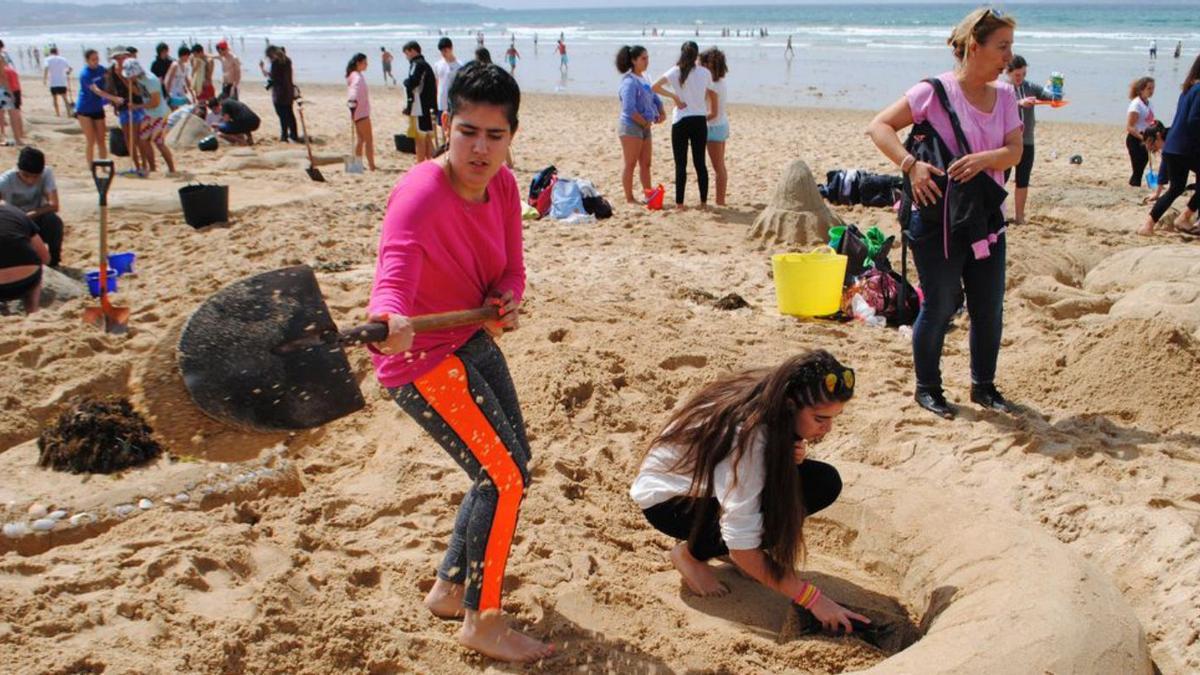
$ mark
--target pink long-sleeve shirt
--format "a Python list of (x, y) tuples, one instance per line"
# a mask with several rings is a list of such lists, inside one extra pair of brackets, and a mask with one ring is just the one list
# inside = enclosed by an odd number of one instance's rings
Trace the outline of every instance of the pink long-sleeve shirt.
[(347, 91), (348, 101), (354, 105), (352, 114), (354, 121), (369, 118), (370, 114), (370, 102), (366, 79), (360, 71), (353, 71), (347, 78)]
[[(489, 181), (485, 203), (470, 203), (453, 191), (448, 177), (438, 163), (428, 160), (410, 169), (393, 189), (383, 221), (374, 282), (369, 306), (370, 312), (415, 316), (481, 307), (490, 294), (511, 291), (518, 302), (522, 298), (525, 284), (520, 193), (513, 173), (504, 167)], [(418, 334), (409, 353), (387, 355), (371, 352), (378, 380), (386, 387), (399, 387), (420, 378), (467, 341), (480, 327), (469, 327)]]

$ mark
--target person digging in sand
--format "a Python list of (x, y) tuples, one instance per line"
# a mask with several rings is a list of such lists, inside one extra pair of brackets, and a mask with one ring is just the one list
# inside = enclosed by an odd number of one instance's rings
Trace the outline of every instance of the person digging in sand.
[[(501, 606), (504, 577), (521, 502), (529, 482), (530, 449), (518, 400), (504, 357), (494, 340), (515, 327), (525, 286), (520, 188), (503, 161), (517, 131), (520, 90), (512, 76), (496, 65), (471, 63), (459, 71), (448, 93), (448, 150), (437, 159), (414, 165), (394, 187), (383, 223), (370, 307), (370, 320), (388, 324), (389, 338), (371, 351), (377, 376), (399, 406), (441, 444), (474, 482), (464, 497), (436, 580), (424, 603), (439, 618), (464, 618), (457, 638), (464, 646), (501, 661), (527, 663), (551, 656), (554, 647), (510, 628)], [(500, 306), (502, 318), (483, 327), (445, 330), (415, 336), (409, 316), (479, 307), (485, 304)]]
[(721, 596), (729, 592), (706, 561), (727, 555), (741, 572), (808, 609), (827, 630), (852, 632), (851, 619), (871, 623), (867, 618), (846, 609), (797, 575), (796, 568), (804, 553), (804, 519), (834, 503), (843, 485), (835, 467), (807, 457), (808, 448), (828, 434), (854, 392), (854, 373), (825, 350), (814, 350), (789, 358), (777, 367), (750, 370), (728, 376), (706, 386), (678, 409), (650, 447), (629, 493), (654, 528), (680, 541), (670, 552), (670, 559), (690, 591), (702, 596)]

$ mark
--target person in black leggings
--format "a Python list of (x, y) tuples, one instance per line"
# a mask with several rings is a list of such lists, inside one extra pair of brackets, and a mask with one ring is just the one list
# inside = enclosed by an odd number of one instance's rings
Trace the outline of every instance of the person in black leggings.
[(270, 63), (269, 70), (260, 62), (260, 69), (267, 78), (271, 92), (273, 105), (280, 123), (280, 141), (285, 142), (292, 141), (297, 142), (301, 140), (298, 133), (296, 116), (293, 107), (295, 96), (292, 63), (283, 48), (273, 45), (266, 47), (265, 54)]
[(629, 493), (651, 526), (678, 541), (669, 556), (685, 584), (697, 595), (721, 596), (729, 592), (707, 561), (726, 555), (745, 574), (811, 612), (827, 629), (853, 631), (851, 620), (870, 621), (842, 607), (796, 573), (806, 518), (832, 504), (842, 491), (842, 481), (834, 466), (808, 458), (809, 449), (832, 430), (833, 422), (854, 394), (854, 372), (824, 350), (816, 350), (795, 355), (774, 368), (762, 368), (729, 375), (704, 387), (679, 408), (649, 449)]
[(1130, 104), (1127, 111), (1127, 135), (1125, 141), (1131, 164), (1130, 186), (1141, 187), (1143, 173), (1149, 161), (1149, 155), (1144, 145), (1142, 134), (1145, 128), (1154, 123), (1155, 117), (1150, 101), (1155, 91), (1155, 78), (1146, 76), (1133, 81), (1129, 92)]
[[(1184, 80), (1173, 123), (1169, 129), (1163, 149), (1163, 159), (1169, 184), (1167, 190), (1159, 197), (1138, 234), (1153, 235), (1154, 226), (1172, 204), (1186, 190), (1189, 174), (1195, 173), (1200, 178), (1200, 56), (1197, 57)], [(1193, 223), (1200, 208), (1200, 189), (1197, 189), (1189, 200), (1186, 209), (1175, 222), (1176, 230), (1200, 237), (1200, 224)]]
[(672, 147), (675, 166), (675, 202), (678, 209), (684, 210), (684, 199), (687, 177), (687, 153), (690, 146), (699, 189), (701, 209), (706, 209), (708, 193), (708, 173), (706, 161), (707, 135), (707, 120), (711, 110), (714, 115), (718, 107), (711, 73), (703, 66), (698, 64), (699, 50), (696, 42), (688, 41), (682, 45), (678, 63), (656, 81), (653, 87), (655, 93), (672, 99), (675, 104), (672, 129)]

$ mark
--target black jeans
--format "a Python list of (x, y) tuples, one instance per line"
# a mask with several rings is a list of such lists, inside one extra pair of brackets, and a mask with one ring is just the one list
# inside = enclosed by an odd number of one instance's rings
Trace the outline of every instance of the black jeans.
[[(696, 543), (689, 545), (689, 552), (698, 560), (706, 560), (728, 554), (729, 550), (721, 537), (719, 518), (720, 509), (715, 497), (704, 500), (684, 497), (677, 497), (643, 510), (644, 514), (650, 524), (661, 532), (679, 540), (689, 540), (696, 518), (704, 518)], [(806, 460), (797, 466), (801, 485), (801, 493), (807, 516), (817, 512), (832, 504), (838, 497), (842, 488), (841, 476), (832, 465), (814, 460)]]
[(697, 115), (683, 118), (672, 126), (671, 134), (673, 155), (675, 166), (675, 204), (683, 204), (687, 177), (687, 151), (690, 143), (693, 162), (699, 187), (700, 201), (703, 205), (707, 202), (708, 188), (708, 174), (706, 162), (707, 125), (705, 116)]
[(1126, 140), (1126, 144), (1131, 164), (1132, 171), (1129, 183), (1131, 186), (1140, 187), (1142, 182), (1142, 176), (1149, 162), (1149, 153), (1142, 141), (1131, 134), (1127, 134)]
[[(1200, 179), (1200, 158), (1164, 152), (1163, 156), (1169, 186), (1156, 202), (1153, 207), (1150, 215), (1156, 223), (1177, 198), (1183, 193), (1187, 184), (1189, 173), (1196, 173)], [(1193, 211), (1200, 211), (1200, 188), (1199, 186), (1187, 203), (1187, 208)]]
[(59, 267), (64, 234), (64, 225), (57, 213), (47, 213), (33, 219), (40, 231), (40, 235), (48, 247), (50, 254), (50, 267)]
[(297, 122), (293, 107), (292, 101), (282, 102), (275, 101), (273, 104), (281, 125), (281, 139), (287, 139), (298, 140), (299, 138), (297, 127)]
[(970, 321), (970, 347), (972, 383), (986, 385), (994, 382), (1002, 333), (1005, 283), (1006, 235), (1000, 235), (999, 240), (991, 246), (989, 257), (977, 261), (965, 237), (951, 235), (948, 258), (945, 253), (942, 228), (937, 226), (927, 227), (914, 211), (908, 229), (923, 296), (921, 307), (913, 326), (913, 358), (918, 390), (941, 391), (940, 360), (949, 323), (962, 304), (964, 289)]

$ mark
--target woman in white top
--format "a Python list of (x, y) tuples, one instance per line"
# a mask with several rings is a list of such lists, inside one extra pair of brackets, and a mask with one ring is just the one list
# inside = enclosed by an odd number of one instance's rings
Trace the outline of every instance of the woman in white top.
[(708, 175), (705, 157), (705, 148), (707, 141), (707, 118), (709, 109), (716, 109), (715, 93), (712, 89), (712, 77), (707, 68), (697, 64), (699, 53), (698, 45), (693, 41), (687, 41), (682, 46), (678, 62), (654, 83), (653, 91), (674, 101), (672, 133), (672, 147), (675, 165), (675, 203), (678, 210), (685, 210), (683, 205), (687, 175), (686, 163), (689, 144), (699, 187), (701, 209), (706, 209), (708, 190)]
[(725, 54), (718, 48), (712, 47), (700, 54), (700, 64), (709, 70), (713, 79), (712, 89), (715, 95), (716, 105), (711, 108), (707, 116), (707, 145), (708, 155), (712, 163), (715, 176), (716, 202), (717, 206), (725, 206), (728, 176), (725, 160), (725, 148), (729, 135), (729, 123), (726, 110), (727, 93), (725, 76), (728, 71)]
[(1141, 187), (1142, 175), (1149, 161), (1149, 155), (1144, 145), (1142, 132), (1156, 121), (1150, 101), (1155, 89), (1155, 78), (1145, 76), (1133, 81), (1129, 94), (1130, 102), (1127, 113), (1127, 132), (1126, 145), (1130, 158), (1132, 171), (1129, 184), (1135, 187)]
[(775, 368), (744, 371), (709, 384), (676, 411), (647, 454), (629, 493), (654, 528), (681, 541), (669, 555), (685, 584), (697, 595), (722, 595), (728, 592), (706, 561), (726, 554), (744, 574), (792, 599), (798, 605), (810, 611), (826, 629), (852, 631), (851, 619), (868, 623), (866, 618), (845, 609), (797, 574), (797, 565), (804, 554), (803, 527), (805, 518), (831, 504), (841, 492), (841, 478), (832, 465), (806, 458), (808, 447), (824, 437), (853, 394), (855, 374), (822, 349), (794, 356)]

